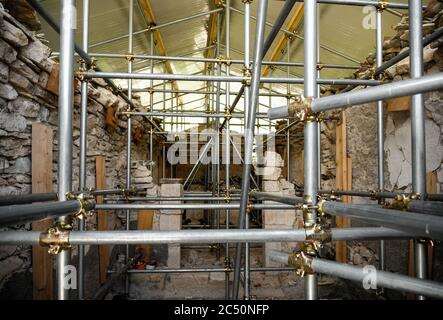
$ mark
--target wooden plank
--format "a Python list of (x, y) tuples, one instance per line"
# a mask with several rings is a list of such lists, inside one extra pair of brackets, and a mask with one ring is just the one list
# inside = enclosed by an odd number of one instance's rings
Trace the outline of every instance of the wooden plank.
[[(304, 15), (304, 3), (300, 3), (296, 5), (295, 10), (293, 15), (292, 15), (291, 19), (286, 27), (287, 30), (291, 32), (295, 32), (297, 28), (300, 24)], [(274, 49), (270, 55), (269, 61), (277, 61), (285, 50), (286, 51), (288, 38), (286, 34), (282, 34), (279, 38), (278, 42)], [(271, 65), (265, 65), (262, 72), (262, 76), (267, 76), (271, 69)]]
[[(341, 123), (336, 128), (336, 190), (346, 190), (350, 189), (352, 181), (352, 163), (351, 159), (347, 157), (347, 136), (346, 125), (347, 121), (346, 114), (343, 110), (341, 113)], [(336, 261), (346, 263), (348, 258), (347, 251), (347, 245), (345, 241), (336, 241)], [(336, 227), (341, 228), (350, 227), (351, 223), (349, 219), (341, 217), (336, 217)], [(351, 202), (349, 197), (344, 197), (343, 202), (347, 203)]]
[[(435, 171), (433, 172), (429, 172), (427, 175), (426, 185), (427, 193), (431, 194), (433, 193), (437, 193), (437, 189), (438, 181), (437, 173)], [(434, 253), (434, 247), (430, 245), (428, 245), (428, 275), (431, 280), (432, 278)]]
[[(109, 263), (110, 251), (110, 245), (99, 245), (99, 259), (100, 281), (101, 285), (106, 282), (107, 276), (107, 271)], [(96, 156), (96, 189), (101, 190), (106, 189), (106, 164), (104, 156)], [(97, 217), (98, 230), (109, 230), (108, 219), (108, 213), (104, 210), (98, 210)], [(97, 196), (96, 202), (99, 204), (103, 202), (103, 196)]]
[[(153, 222), (154, 210), (139, 210), (138, 212), (137, 227), (138, 230), (152, 230)], [(152, 246), (150, 245), (139, 245), (137, 247), (142, 249), (144, 254), (144, 259), (146, 264), (149, 264), (152, 251)]]
[(400, 97), (398, 98), (390, 99), (386, 101), (387, 107), (387, 111), (390, 112), (400, 112), (409, 111), (410, 109), (410, 97)]
[(59, 91), (59, 64), (55, 63), (57, 64), (54, 64), (51, 70), (47, 84), (46, 89), (50, 92), (56, 95), (58, 95)]
[[(53, 129), (50, 128), (40, 123), (32, 123), (32, 193), (53, 192)], [(48, 300), (53, 299), (53, 257), (47, 251), (47, 247), (37, 246), (32, 246), (32, 253), (33, 298), (36, 300)], [(37, 231), (45, 231), (53, 224), (51, 219), (36, 221), (32, 223), (32, 230)]]

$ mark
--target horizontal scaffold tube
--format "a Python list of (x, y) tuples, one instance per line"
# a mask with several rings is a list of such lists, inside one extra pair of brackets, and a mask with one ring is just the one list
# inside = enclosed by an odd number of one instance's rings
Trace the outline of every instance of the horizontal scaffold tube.
[[(128, 56), (127, 54), (101, 53), (87, 53), (91, 57), (101, 58), (122, 59), (126, 59), (129, 57), (136, 60), (156, 60), (161, 62), (166, 61), (179, 61), (186, 62), (209, 63), (223, 63), (240, 64), (244, 64), (244, 60), (235, 60), (237, 59), (229, 60), (225, 60), (217, 58), (203, 58), (199, 57), (179, 56), (168, 56), (140, 55), (136, 54)], [(303, 62), (296, 62), (274, 61), (263, 61), (262, 65), (283, 66), (302, 67), (304, 66)], [(327, 69), (327, 68), (336, 69), (346, 69), (355, 70), (359, 68), (359, 65), (327, 64), (318, 64), (319, 67)], [(51, 56), (59, 56), (59, 53), (53, 52)], [(251, 60), (251, 65), (253, 62)]]
[[(195, 209), (210, 210), (215, 210), (217, 209), (224, 210), (228, 209), (232, 210), (239, 209), (239, 204), (225, 204), (227, 203), (219, 204), (204, 204), (198, 203), (200, 204), (97, 204), (95, 209), (104, 210), (141, 210), (145, 209), (158, 210), (191, 210)], [(294, 206), (283, 204), (252, 204), (251, 209), (261, 210), (265, 209), (270, 210), (283, 210), (294, 209)]]
[[(158, 273), (162, 274), (179, 273), (202, 273), (213, 272), (218, 273), (233, 272), (232, 269), (219, 268), (209, 267), (200, 267), (196, 268), (166, 268), (144, 269), (132, 269), (127, 271), (127, 273), (135, 274), (146, 273)], [(293, 271), (293, 268), (287, 267), (257, 267), (255, 268), (250, 268), (250, 272), (288, 272)], [(108, 271), (108, 273), (114, 273), (117, 271)]]
[(58, 197), (57, 193), (51, 192), (53, 193), (39, 193), (27, 194), (13, 195), (1, 196), (0, 199), (0, 206), (19, 204), (26, 204), (36, 202), (57, 201)]
[[(322, 4), (346, 5), (351, 6), (373, 6), (378, 8), (379, 7), (383, 5), (384, 5), (388, 8), (395, 9), (408, 9), (408, 4), (406, 3), (399, 3), (382, 1), (366, 0), (317, 0), (317, 3)], [(302, 0), (295, 0), (298, 2), (305, 2)], [(427, 6), (423, 6), (424, 9)]]
[[(364, 104), (381, 100), (384, 100), (434, 91), (436, 91), (443, 88), (443, 72), (418, 78), (399, 81), (351, 92), (342, 93), (313, 100), (310, 106), (310, 110), (315, 113), (341, 108)], [(287, 118), (289, 115), (289, 111), (287, 106), (286, 106), (269, 109), (268, 116), (271, 119)]]
[[(83, 75), (87, 78), (118, 79), (147, 80), (157, 80), (180, 81), (198, 81), (221, 82), (244, 82), (246, 78), (239, 76), (220, 76), (202, 75), (180, 74), (132, 73), (110, 72), (85, 72)], [(357, 85), (376, 86), (381, 84), (383, 82), (376, 80), (343, 79), (318, 79), (318, 84), (333, 85)], [(301, 84), (305, 83), (303, 78), (285, 78), (263, 77), (260, 80), (261, 83), (280, 83)]]
[[(79, 212), (82, 208), (82, 203), (77, 200), (72, 200), (68, 201), (30, 204), (6, 206), (0, 207), (0, 227), (12, 226), (15, 225), (43, 219), (56, 217)], [(83, 202), (83, 208), (87, 211), (92, 210), (96, 203), (92, 200)]]
[(443, 217), (411, 212), (381, 208), (373, 205), (346, 204), (330, 201), (326, 201), (321, 204), (321, 210), (325, 213), (332, 215), (343, 216), (373, 224), (404, 231), (415, 236), (440, 240), (443, 239)]
[(104, 200), (113, 201), (119, 200), (122, 201), (130, 201), (128, 202), (135, 201), (145, 202), (160, 201), (207, 201), (211, 202), (214, 201), (228, 201), (226, 200), (232, 201), (239, 200), (240, 198), (236, 196), (232, 196), (228, 198), (222, 197), (215, 197), (199, 196), (191, 197), (187, 196), (189, 197), (132, 197), (116, 199), (117, 198), (107, 198)]
[(443, 202), (434, 201), (430, 201), (412, 200), (407, 206), (407, 210), (411, 212), (417, 212), (425, 214), (441, 216), (443, 216)]
[(263, 192), (256, 192), (254, 191), (250, 193), (250, 196), (256, 199), (257, 200), (269, 200), (291, 205), (303, 204), (303, 198), (301, 197), (289, 196), (284, 196)]
[[(357, 282), (362, 283), (371, 275), (373, 276), (371, 283), (376, 285), (377, 288), (381, 287), (394, 290), (419, 294), (434, 298), (443, 299), (443, 284), (436, 282), (414, 278), (403, 275), (393, 273), (379, 270), (375, 270), (370, 274), (367, 268), (363, 268), (346, 264), (314, 257), (312, 258), (307, 258), (308, 268), (312, 269), (313, 272), (335, 276)], [(286, 253), (275, 251), (271, 251), (270, 256), (271, 260), (287, 265), (290, 264), (289, 255)]]
[[(191, 230), (169, 231), (88, 231), (80, 232), (74, 231), (69, 233), (69, 244), (74, 245), (129, 244), (175, 244), (224, 243), (253, 242), (257, 243), (264, 242), (306, 241), (306, 234), (304, 229), (290, 230), (265, 230), (261, 229), (235, 230), (214, 230)], [(359, 239), (363, 240), (380, 239), (407, 239), (412, 237), (404, 232), (391, 229), (374, 227), (375, 228), (340, 228), (331, 230), (332, 240), (346, 240)], [(0, 245), (6, 245), (23, 244), (34, 245), (39, 244), (41, 233), (36, 231), (4, 231), (0, 233)]]

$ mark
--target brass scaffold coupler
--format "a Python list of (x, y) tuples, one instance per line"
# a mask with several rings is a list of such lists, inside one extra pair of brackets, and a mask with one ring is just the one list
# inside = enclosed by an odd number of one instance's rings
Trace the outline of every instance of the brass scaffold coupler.
[(390, 3), (386, 1), (378, 1), (378, 4), (376, 6), (377, 11), (381, 11), (380, 12), (384, 10), (390, 6)]
[(288, 260), (288, 264), (295, 269), (296, 274), (301, 277), (303, 277), (307, 274), (313, 274), (312, 263), (312, 261), (313, 257), (309, 254), (306, 251), (307, 247), (305, 247), (300, 250), (296, 251), (289, 255)]
[(48, 247), (48, 254), (56, 255), (65, 250), (70, 249), (69, 238), (70, 231), (72, 230), (72, 225), (66, 223), (58, 222), (50, 228), (48, 228), (47, 232), (40, 234), (40, 245)]
[(312, 102), (312, 97), (304, 97), (303, 95), (299, 95), (295, 97), (295, 101), (289, 105), (288, 110), (289, 118), (296, 118), (300, 120), (301, 122), (314, 121), (318, 121), (318, 115), (314, 113), (313, 112), (311, 108)]
[(69, 200), (77, 200), (80, 204), (80, 209), (72, 216), (81, 220), (86, 219), (92, 215), (92, 210), (93, 210), (95, 206), (95, 202), (94, 197), (89, 191), (86, 190), (78, 194), (73, 194), (75, 193), (70, 192), (66, 194), (66, 199)]
[(397, 194), (391, 203), (387, 202), (385, 203), (385, 207), (389, 209), (402, 210), (406, 210), (408, 207), (411, 201), (412, 201), (411, 196), (403, 194)]

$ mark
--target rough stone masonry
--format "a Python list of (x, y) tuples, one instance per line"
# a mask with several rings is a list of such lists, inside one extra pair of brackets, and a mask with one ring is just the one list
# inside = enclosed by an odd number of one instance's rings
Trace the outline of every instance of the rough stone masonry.
[[(0, 195), (31, 193), (31, 125), (35, 122), (39, 122), (53, 129), (55, 134), (54, 141), (54, 174), (53, 189), (57, 190), (56, 162), (58, 149), (57, 131), (58, 115), (58, 101), (57, 92), (47, 86), (54, 74), (54, 70), (59, 66), (51, 57), (51, 50), (44, 44), (44, 40), (22, 23), (39, 25), (29, 18), (30, 11), (24, 15), (18, 6), (14, 12), (8, 13), (0, 2)], [(118, 119), (116, 127), (111, 129), (106, 126), (106, 107), (113, 105), (119, 108), (126, 107), (126, 103), (106, 87), (106, 83), (102, 80), (94, 79), (89, 82), (88, 111), (88, 126), (87, 179), (86, 184), (88, 188), (95, 188), (95, 156), (103, 156), (106, 160), (106, 184), (108, 188), (123, 187), (126, 170), (126, 119)], [(0, 246), (0, 291), (11, 278), (24, 278), (19, 275), (28, 275), (30, 282), (31, 251), (29, 246)], [(79, 164), (79, 151), (80, 137), (79, 126), (80, 83), (76, 80), (75, 88), (73, 119), (73, 190), (78, 190)], [(134, 144), (132, 158), (142, 160), (147, 158), (146, 144)], [(87, 221), (87, 228), (92, 230), (96, 229), (95, 217)], [(140, 127), (146, 129), (146, 124), (134, 118), (134, 130)], [(112, 228), (119, 228), (126, 222), (123, 215)], [(14, 229), (30, 229), (30, 223), (14, 227)], [(147, 141), (146, 133), (142, 139)], [(18, 18), (13, 17), (10, 13), (14, 13)]]

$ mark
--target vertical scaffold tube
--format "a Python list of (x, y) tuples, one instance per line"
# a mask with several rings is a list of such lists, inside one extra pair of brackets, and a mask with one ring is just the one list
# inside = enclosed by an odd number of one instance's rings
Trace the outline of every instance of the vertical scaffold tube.
[[(423, 94), (416, 94), (411, 97), (411, 132), (412, 164), (412, 188), (414, 192), (420, 195), (423, 200), (426, 196), (426, 176), (425, 131), (425, 115)], [(422, 0), (409, 0), (409, 17), (410, 65), (410, 75), (411, 79), (422, 77), (424, 72), (423, 63), (423, 48), (422, 25)], [(427, 279), (427, 250), (426, 243), (417, 240), (415, 247), (415, 270), (417, 278), (422, 279)], [(421, 301), (425, 296), (418, 296)]]
[[(87, 120), (88, 114), (87, 110), (88, 104), (88, 82), (85, 78), (81, 83), (81, 99), (80, 122), (80, 154), (79, 183), (79, 190), (83, 192), (86, 188), (86, 166), (87, 144)], [(84, 246), (79, 244), (78, 249), (79, 260), (78, 263), (78, 299), (83, 301), (84, 297)], [(82, 29), (83, 33), (82, 38), (83, 42), (82, 44), (84, 52), (88, 54), (89, 30), (89, 0), (83, 0), (83, 27)], [(85, 231), (85, 219), (79, 219), (79, 231)], [(87, 67), (84, 61), (82, 63), (82, 68), (86, 69)]]
[[(304, 61), (305, 65), (304, 72), (305, 83), (304, 88), (304, 94), (307, 99), (313, 99), (317, 97), (317, 0), (304, 3), (304, 32), (305, 36), (304, 43)], [(311, 205), (316, 205), (317, 201), (316, 195), (318, 188), (318, 145), (318, 123), (315, 119), (306, 121), (304, 129), (304, 148), (305, 152), (304, 163), (305, 173), (304, 171), (305, 190), (304, 195), (306, 204)], [(317, 278), (316, 274), (308, 274), (305, 278), (305, 299), (309, 300), (313, 300), (317, 299)], [(312, 209), (304, 218), (305, 229), (311, 227), (316, 221), (317, 214), (316, 209)]]
[[(66, 194), (72, 190), (72, 128), (73, 106), (73, 82), (74, 76), (73, 72), (74, 58), (74, 37), (76, 10), (76, 0), (62, 0), (61, 5), (60, 48), (61, 55), (60, 60), (59, 93), (59, 111), (58, 134), (58, 145), (59, 149), (58, 158), (58, 187), (59, 201), (66, 201)], [(70, 263), (71, 250), (64, 250), (56, 256), (56, 276), (57, 300), (69, 300), (69, 289), (65, 285), (65, 269)], [(69, 217), (63, 216), (58, 219), (60, 223), (69, 223)]]
[[(262, 51), (267, 8), (267, 0), (263, 0), (258, 2), (258, 16), (256, 26), (256, 30), (252, 76), (251, 81), (251, 93), (245, 126), (244, 138), (245, 144), (244, 162), (242, 176), (242, 182), (240, 208), (238, 223), (240, 230), (245, 228), (246, 213), (249, 197), (250, 177), (252, 161), (252, 156), (254, 137), (254, 132), (256, 117), (256, 110), (258, 102), (261, 68), (263, 55)], [(232, 299), (238, 299), (240, 276), (241, 262), (243, 254), (243, 248), (241, 244), (237, 244), (236, 251), (234, 277)], [(249, 12), (249, 3), (245, 2), (245, 17)], [(250, 34), (245, 32), (245, 39)], [(245, 53), (245, 61), (249, 62), (246, 58)]]

